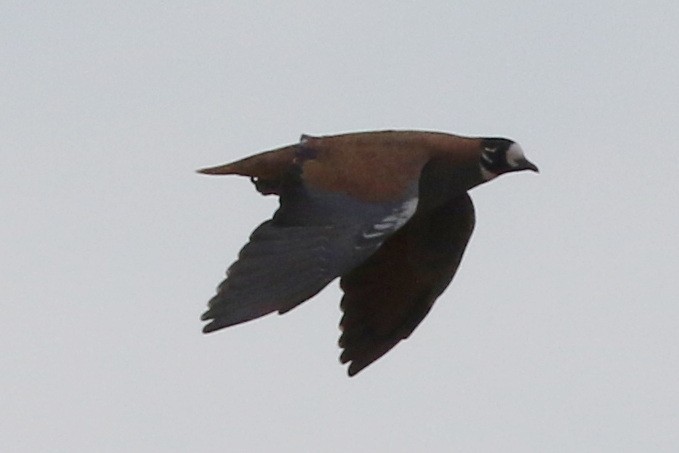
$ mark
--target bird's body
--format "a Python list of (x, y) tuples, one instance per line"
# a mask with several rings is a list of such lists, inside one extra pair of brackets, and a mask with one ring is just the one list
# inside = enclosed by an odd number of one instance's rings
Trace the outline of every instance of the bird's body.
[(344, 314), (340, 325), (343, 331), (340, 341), (342, 363), (351, 362), (348, 374), (353, 375), (380, 357), (414, 330), (452, 279), (474, 227), (474, 210), (467, 190), (506, 172), (537, 168), (525, 159), (519, 146), (507, 139), (462, 137), (443, 133), (411, 131), (379, 131), (320, 137), (302, 136), (300, 143), (259, 154), (228, 164), (200, 171), (207, 174), (233, 174), (249, 176), (261, 194), (274, 194), (280, 196), (280, 207), (272, 218), (254, 231), (212, 299), (202, 319), (211, 321), (203, 330), (209, 332), (253, 319), (275, 311), (284, 313), (313, 296), (338, 276), (345, 294), (341, 304)]

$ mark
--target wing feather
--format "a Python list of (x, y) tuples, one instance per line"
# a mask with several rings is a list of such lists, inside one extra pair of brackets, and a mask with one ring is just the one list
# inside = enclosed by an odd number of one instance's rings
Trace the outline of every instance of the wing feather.
[(474, 210), (470, 197), (466, 193), (451, 200), (442, 206), (430, 211), (418, 211), (402, 228), (389, 237), (379, 249), (361, 265), (343, 276), (340, 283), (345, 294), (340, 305), (344, 312), (340, 325), (343, 332), (338, 344), (344, 349), (340, 357), (342, 363), (350, 363), (348, 372), (351, 377), (386, 353), (400, 341), (408, 337), (430, 310), (434, 302), (449, 284), (458, 268), (475, 223)]
[[(203, 329), (206, 333), (254, 319), (275, 311), (285, 313), (316, 294), (334, 279), (359, 264), (374, 252), (389, 235), (407, 221), (416, 209), (415, 187), (400, 200), (389, 203), (373, 203), (363, 202), (346, 195), (325, 192), (308, 188), (300, 181), (281, 191), (281, 206), (271, 219), (257, 228), (239, 254), (238, 260), (227, 270), (227, 277), (219, 286), (216, 294), (208, 303), (208, 309), (200, 319), (210, 322)], [(375, 225), (380, 225), (380, 234), (371, 234)]]

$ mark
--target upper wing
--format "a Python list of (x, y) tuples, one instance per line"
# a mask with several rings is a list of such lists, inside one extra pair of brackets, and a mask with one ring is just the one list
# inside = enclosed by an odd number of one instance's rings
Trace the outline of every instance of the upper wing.
[(435, 300), (446, 288), (454, 276), (474, 227), (475, 220), (473, 204), (466, 192), (432, 211), (417, 211), (407, 224), (388, 238), (380, 248), (362, 264), (342, 277), (340, 284), (345, 293), (341, 303), (344, 314), (340, 326), (343, 332), (338, 343), (344, 350), (339, 358), (342, 363), (351, 362), (348, 371), (351, 377), (394, 347), (399, 341), (408, 337), (429, 311)]
[(388, 236), (407, 222), (417, 208), (417, 181), (397, 199), (387, 202), (365, 202), (345, 194), (316, 189), (304, 181), (297, 168), (280, 188), (280, 207), (271, 220), (263, 223), (252, 234), (249, 241), (240, 252), (238, 259), (227, 271), (227, 278), (219, 286), (216, 294), (208, 303), (209, 308), (200, 319), (212, 321), (202, 329), (209, 332), (257, 318), (274, 311), (284, 313), (316, 294), (331, 281), (351, 269), (371, 255)]

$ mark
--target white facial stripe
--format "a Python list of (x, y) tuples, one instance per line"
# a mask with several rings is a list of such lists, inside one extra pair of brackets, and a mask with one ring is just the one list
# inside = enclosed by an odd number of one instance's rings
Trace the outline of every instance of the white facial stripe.
[(525, 161), (525, 157), (522, 149), (517, 143), (513, 143), (508, 149), (506, 154), (506, 158), (507, 162), (510, 167), (517, 167), (521, 161)]
[(498, 176), (498, 175), (488, 170), (482, 165), (480, 167), (481, 174), (484, 181), (489, 181), (493, 179)]
[(481, 159), (482, 161), (480, 167), (481, 174), (484, 181), (488, 181), (498, 176), (498, 175), (492, 172), (485, 168), (484, 163), (492, 167), (494, 160), (494, 156), (497, 151), (497, 148), (488, 147), (484, 147), (484, 148), (481, 154)]
[[(485, 152), (481, 154), (481, 158), (490, 165), (494, 164), (493, 163), (493, 160), (489, 157), (487, 153), (486, 154)], [(487, 147), (486, 150), (488, 150)]]

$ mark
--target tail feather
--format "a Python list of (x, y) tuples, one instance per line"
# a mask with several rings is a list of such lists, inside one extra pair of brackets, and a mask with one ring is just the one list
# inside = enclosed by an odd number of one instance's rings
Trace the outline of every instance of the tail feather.
[(294, 164), (294, 160), (297, 149), (297, 145), (293, 145), (261, 153), (233, 162), (227, 164), (204, 168), (196, 171), (199, 173), (213, 175), (230, 175), (232, 174), (251, 177), (269, 181), (275, 181), (280, 180), (283, 176)]

